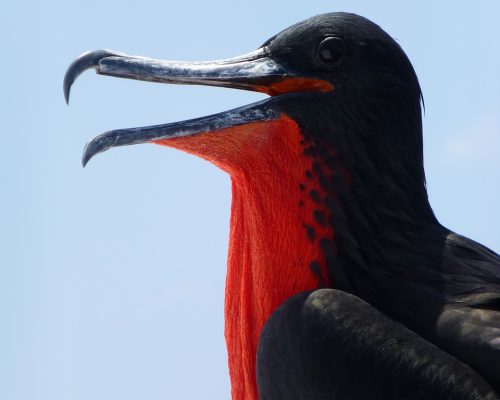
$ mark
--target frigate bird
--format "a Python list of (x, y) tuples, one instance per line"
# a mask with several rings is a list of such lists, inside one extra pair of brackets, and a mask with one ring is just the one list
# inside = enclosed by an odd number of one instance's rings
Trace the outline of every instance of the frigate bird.
[(231, 228), (225, 300), (225, 329), (233, 400), (350, 399), (497, 399), (500, 382), (500, 263), (498, 254), (440, 225), (429, 204), (423, 168), (421, 90), (414, 69), (400, 46), (375, 23), (349, 12), (318, 15), (287, 28), (244, 56), (211, 62), (190, 63), (155, 60), (101, 49), (81, 55), (68, 69), (64, 83), (66, 101), (76, 76), (92, 67), (98, 74), (156, 82), (220, 86), (263, 92), (272, 97), (233, 110), (181, 122), (106, 132), (92, 140), (84, 150), (83, 165), (98, 153), (113, 147), (147, 142), (173, 147), (200, 156), (225, 170), (232, 178)]

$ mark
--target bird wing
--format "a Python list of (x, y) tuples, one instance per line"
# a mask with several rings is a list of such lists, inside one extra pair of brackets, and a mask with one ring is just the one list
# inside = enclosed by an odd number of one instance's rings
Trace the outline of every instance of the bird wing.
[(257, 355), (257, 376), (260, 400), (329, 399), (343, 400), (380, 399), (390, 400), (431, 399), (489, 400), (498, 398), (488, 384), (469, 366), (425, 340), (401, 324), (394, 321), (358, 297), (335, 289), (321, 289), (311, 292), (303, 292), (289, 299), (273, 313), (262, 332)]
[(500, 388), (500, 257), (492, 251), (476, 242), (454, 233), (448, 233), (446, 240), (442, 262), (442, 267), (444, 280), (444, 290), (446, 294), (446, 302), (437, 320), (436, 327), (436, 344), (465, 362), (476, 370), (496, 388)]
[(465, 302), (471, 306), (483, 306), (500, 310), (500, 256), (486, 247), (472, 240), (452, 232), (449, 232), (446, 237), (445, 246), (443, 250), (442, 264), (443, 274), (449, 277), (446, 290), (449, 295), (454, 296), (456, 301)]

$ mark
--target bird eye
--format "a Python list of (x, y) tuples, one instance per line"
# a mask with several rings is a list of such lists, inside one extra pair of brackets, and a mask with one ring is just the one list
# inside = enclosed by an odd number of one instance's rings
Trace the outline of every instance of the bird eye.
[(343, 56), (345, 52), (345, 46), (343, 40), (337, 37), (328, 37), (321, 42), (319, 46), (319, 56), (322, 61), (330, 65), (334, 65), (339, 63)]

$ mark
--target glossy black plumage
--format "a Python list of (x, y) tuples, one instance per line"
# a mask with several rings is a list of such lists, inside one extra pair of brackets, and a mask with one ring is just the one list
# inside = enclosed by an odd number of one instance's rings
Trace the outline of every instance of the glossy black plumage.
[[(493, 387), (500, 388), (500, 262), (497, 254), (471, 240), (455, 234), (438, 223), (428, 202), (424, 176), (422, 150), (421, 93), (418, 81), (410, 62), (397, 43), (377, 26), (364, 18), (350, 14), (335, 13), (318, 16), (291, 27), (270, 41), (271, 56), (295, 69), (315, 69), (329, 76), (335, 88), (334, 95), (286, 103), (283, 110), (298, 122), (307, 139), (313, 143), (307, 150), (315, 161), (321, 186), (329, 194), (322, 203), (330, 213), (329, 223), (335, 231), (335, 240), (326, 244), (325, 252), (334, 287), (366, 301), (362, 307), (352, 306), (352, 312), (367, 311), (367, 319), (357, 332), (336, 331), (334, 314), (330, 320), (318, 322), (332, 333), (330, 342), (322, 338), (323, 352), (317, 352), (318, 357), (305, 358), (299, 352), (317, 340), (316, 336), (303, 334), (304, 306), (286, 306), (272, 317), (263, 333), (262, 344), (270, 353), (261, 348), (258, 367), (261, 391), (263, 399), (296, 398), (327, 399), (387, 398), (478, 399), (497, 397), (478, 383), (478, 396), (458, 377), (472, 372), (465, 364), (473, 368)], [(368, 365), (363, 364), (363, 354), (376, 351), (379, 337), (370, 338), (372, 325), (378, 325), (390, 338), (398, 321), (419, 336), (419, 345), (426, 347), (436, 356), (424, 362), (441, 371), (452, 368), (451, 381), (415, 372), (416, 386), (422, 390), (421, 394), (409, 394), (397, 377), (370, 375)], [(341, 37), (346, 44), (345, 61), (330, 69), (314, 61), (313, 50), (325, 33)], [(343, 341), (347, 348), (356, 348), (345, 357), (352, 356), (354, 361), (341, 373), (340, 382), (329, 368), (343, 369), (341, 361), (329, 360), (324, 369), (319, 367), (337, 347), (336, 341), (344, 333)], [(293, 397), (298, 391), (291, 370), (310, 374), (310, 384), (331, 389), (331, 394), (320, 391)], [(415, 358), (390, 364), (388, 368), (410, 370), (422, 360), (415, 354)], [(327, 179), (331, 171), (337, 171), (339, 162), (351, 173), (349, 183), (339, 174)], [(358, 335), (368, 335), (363, 351), (354, 345)], [(287, 341), (300, 340), (297, 349), (287, 348)], [(327, 150), (333, 148), (340, 154), (337, 159), (330, 158)], [(284, 347), (282, 352), (273, 353), (271, 344)], [(394, 352), (404, 351), (405, 345), (395, 345)], [(389, 317), (384, 323), (376, 309)], [(380, 392), (380, 380), (389, 392)], [(364, 388), (360, 391), (353, 390), (361, 381)], [(457, 363), (446, 352), (465, 363)], [(282, 370), (282, 382), (275, 371)], [(287, 339), (280, 343), (282, 331)], [(352, 392), (344, 390), (352, 383)], [(296, 321), (287, 326), (283, 321)], [(385, 359), (372, 362), (393, 362)], [(275, 377), (271, 380), (266, 377), (268, 373)]]
[(404, 326), (392, 320), (359, 298), (345, 292), (332, 289), (321, 289), (313, 292), (303, 292), (291, 298), (274, 313), (263, 330), (259, 349), (257, 375), (261, 400), (344, 399), (355, 400), (374, 399), (397, 399), (401, 400), (432, 399), (465, 400), (497, 398), (476, 372), (457, 359), (426, 341)]

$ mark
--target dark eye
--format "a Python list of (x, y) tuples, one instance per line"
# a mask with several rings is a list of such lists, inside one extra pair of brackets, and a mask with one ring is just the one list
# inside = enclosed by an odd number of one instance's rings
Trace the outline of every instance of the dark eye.
[(335, 37), (328, 37), (321, 42), (319, 46), (319, 56), (322, 61), (327, 64), (332, 65), (338, 64), (341, 60), (345, 52), (345, 48), (343, 40), (339, 38)]

